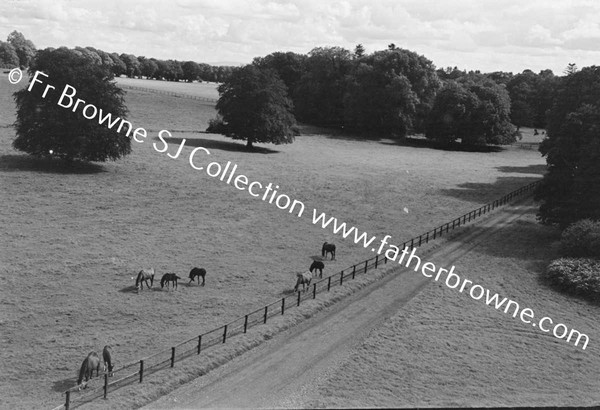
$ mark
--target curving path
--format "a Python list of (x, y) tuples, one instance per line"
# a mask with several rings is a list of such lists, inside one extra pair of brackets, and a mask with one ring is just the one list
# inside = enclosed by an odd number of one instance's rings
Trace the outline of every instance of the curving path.
[[(373, 329), (400, 310), (432, 280), (403, 267), (391, 273), (381, 280), (370, 285), (321, 312), (297, 326), (276, 336), (263, 344), (147, 406), (146, 409), (246, 408), (301, 408), (313, 398), (312, 394), (316, 386), (337, 370), (351, 352)], [(417, 253), (424, 261), (432, 261), (438, 266), (449, 267), (474, 248), (486, 241), (500, 229), (530, 211), (534, 205), (528, 198), (523, 202), (506, 206), (473, 225), (483, 229), (470, 230), (459, 236), (459, 241), (448, 242), (441, 248), (425, 253)]]

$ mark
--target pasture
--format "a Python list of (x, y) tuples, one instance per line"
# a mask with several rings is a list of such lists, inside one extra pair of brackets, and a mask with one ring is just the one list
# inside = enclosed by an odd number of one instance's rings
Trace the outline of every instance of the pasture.
[[(312, 207), (379, 237), (390, 234), (392, 243), (398, 243), (537, 179), (544, 173), (545, 162), (538, 152), (511, 147), (492, 153), (455, 152), (403, 146), (389, 140), (362, 140), (303, 127), (303, 132), (291, 146), (260, 145), (258, 152), (246, 152), (244, 144), (220, 136), (201, 133), (215, 114), (214, 106), (199, 101), (128, 89), (126, 98), (130, 121), (150, 131), (145, 143), (132, 142), (133, 153), (120, 161), (65, 169), (50, 162), (35, 160), (12, 149), (14, 104), (10, 95), (16, 88), (0, 78), (0, 178), (3, 194), (0, 198), (0, 281), (0, 331), (4, 377), (0, 383), (3, 405), (13, 408), (53, 407), (63, 401), (62, 391), (74, 385), (81, 360), (92, 350), (100, 352), (105, 344), (112, 344), (116, 368), (218, 326), (291, 292), (298, 272), (306, 271), (326, 240), (337, 244), (336, 261), (325, 261), (325, 276), (375, 254), (311, 223)], [(305, 203), (307, 211), (301, 219), (193, 168), (187, 163), (191, 150), (201, 146), (210, 150), (210, 157), (198, 157), (200, 161), (238, 164), (238, 172), (253, 180), (280, 185), (278, 191)], [(154, 138), (161, 129), (171, 130), (174, 138), (188, 139), (178, 160), (153, 149)], [(135, 292), (133, 278), (143, 267), (156, 269), (154, 289)], [(207, 269), (206, 286), (187, 286), (187, 274), (195, 266)], [(176, 290), (160, 289), (158, 282), (165, 272), (174, 272), (183, 278)], [(179, 144), (171, 144), (169, 152), (174, 153)]]

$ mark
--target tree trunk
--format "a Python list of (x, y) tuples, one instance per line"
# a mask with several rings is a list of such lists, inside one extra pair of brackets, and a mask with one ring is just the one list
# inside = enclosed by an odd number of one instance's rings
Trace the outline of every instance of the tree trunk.
[(253, 147), (253, 141), (250, 139), (247, 140), (247, 145), (245, 146), (249, 149), (252, 149)]

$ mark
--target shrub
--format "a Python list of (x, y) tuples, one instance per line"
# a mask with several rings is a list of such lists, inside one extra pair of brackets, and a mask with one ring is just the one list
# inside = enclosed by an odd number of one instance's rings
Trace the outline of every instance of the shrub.
[(561, 236), (561, 244), (562, 250), (565, 256), (576, 257), (592, 257), (596, 258), (600, 257), (600, 221), (593, 221), (589, 219), (584, 219), (572, 224), (564, 230)]
[(570, 293), (589, 297), (595, 300), (600, 300), (600, 261), (595, 259), (583, 258), (560, 258), (551, 262), (546, 269), (545, 274), (546, 278), (553, 284), (563, 291)]

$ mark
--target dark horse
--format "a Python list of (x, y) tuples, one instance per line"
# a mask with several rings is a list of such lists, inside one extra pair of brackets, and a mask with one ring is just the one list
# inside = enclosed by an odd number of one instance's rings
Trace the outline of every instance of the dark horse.
[[(96, 370), (96, 375), (98, 376), (100, 368), (101, 363), (100, 358), (96, 352), (92, 351), (87, 356), (82, 363), (79, 373), (77, 384), (79, 385), (78, 390), (81, 390), (83, 385), (84, 390), (87, 386), (87, 381), (93, 377), (93, 371)], [(103, 371), (107, 370), (104, 367)]]
[[(143, 288), (143, 283), (141, 282), (145, 282), (147, 287), (152, 287), (155, 273), (154, 268), (150, 268), (148, 269), (142, 269), (138, 274), (136, 279), (136, 283), (135, 285), (138, 290)], [(148, 286), (148, 280), (150, 280), (150, 286)]]
[(166, 283), (167, 289), (169, 286), (169, 282), (171, 282), (172, 283), (174, 288), (177, 288), (178, 280), (182, 278), (178, 276), (174, 273), (167, 273), (162, 276), (161, 281), (161, 288), (165, 288), (164, 287)]
[(322, 257), (326, 258), (327, 253), (331, 253), (332, 257), (332, 261), (333, 260), (335, 259), (336, 247), (334, 244), (330, 244), (326, 242), (325, 242), (322, 247)]
[(112, 360), (111, 351), (111, 347), (110, 345), (106, 345), (103, 349), (103, 357), (105, 368), (107, 368), (109, 373), (109, 376), (113, 376), (113, 370), (114, 366)]
[(312, 273), (310, 272), (305, 272), (303, 273), (297, 273), (297, 282), (294, 288), (294, 292), (296, 292), (301, 284), (302, 284), (303, 288), (303, 292), (305, 290), (305, 286), (310, 286), (310, 285), (312, 278)]
[(189, 275), (190, 281), (188, 285), (192, 283), (197, 276), (198, 278), (198, 284), (200, 285), (200, 276), (202, 279), (202, 283), (201, 285), (203, 286), (205, 285), (205, 281), (206, 271), (204, 268), (199, 268), (195, 267), (190, 271)]
[(324, 263), (320, 261), (313, 261), (309, 269), (312, 275), (313, 270), (320, 272), (319, 273), (319, 277), (322, 278)]

